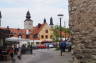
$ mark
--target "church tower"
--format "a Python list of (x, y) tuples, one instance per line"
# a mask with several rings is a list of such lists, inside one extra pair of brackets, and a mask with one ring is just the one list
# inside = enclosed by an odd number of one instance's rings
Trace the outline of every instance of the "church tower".
[(33, 21), (29, 18), (31, 18), (31, 15), (29, 11), (27, 11), (26, 18), (26, 20), (24, 22), (24, 29), (32, 29), (33, 27)]
[(44, 19), (44, 24), (47, 23), (45, 17)]
[(54, 24), (53, 23), (53, 18), (51, 16), (50, 20), (50, 24), (49, 24), (52, 29)]
[(1, 25), (1, 18), (2, 20), (1, 10), (0, 12), (0, 27)]

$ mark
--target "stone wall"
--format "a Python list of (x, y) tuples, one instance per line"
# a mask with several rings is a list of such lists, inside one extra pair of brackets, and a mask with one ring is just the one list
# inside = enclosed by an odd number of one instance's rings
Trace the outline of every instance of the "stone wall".
[(69, 0), (69, 26), (72, 32), (72, 36), (71, 38), (73, 43), (75, 47), (74, 46), (73, 50), (74, 54), (73, 52), (74, 58), (77, 59), (73, 61), (76, 63), (96, 63), (96, 0)]

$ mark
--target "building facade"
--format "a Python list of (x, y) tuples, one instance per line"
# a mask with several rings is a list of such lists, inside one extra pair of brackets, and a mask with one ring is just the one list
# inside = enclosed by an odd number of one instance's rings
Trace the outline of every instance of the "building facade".
[(0, 28), (0, 47), (4, 46), (5, 48), (6, 46), (6, 44), (5, 39), (9, 37), (11, 37), (11, 33), (9, 29), (7, 28), (3, 29), (5, 28)]

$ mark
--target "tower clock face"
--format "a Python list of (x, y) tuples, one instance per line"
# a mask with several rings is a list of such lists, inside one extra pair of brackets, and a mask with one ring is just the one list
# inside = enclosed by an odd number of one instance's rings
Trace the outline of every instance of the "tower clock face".
[(30, 22), (29, 25), (32, 25)]
[(24, 24), (27, 25), (26, 21)]

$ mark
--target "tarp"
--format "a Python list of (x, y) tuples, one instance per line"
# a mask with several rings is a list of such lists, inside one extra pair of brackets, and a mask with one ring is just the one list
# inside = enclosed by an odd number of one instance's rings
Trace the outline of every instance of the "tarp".
[(34, 40), (26, 39), (22, 41), (33, 42), (42, 42), (39, 40)]
[(16, 37), (9, 37), (11, 38), (6, 38), (6, 41), (19, 42), (42, 42), (40, 40), (36, 40), (24, 39)]
[(9, 37), (11, 38), (6, 38), (6, 42), (7, 41), (19, 42), (23, 40), (22, 38), (14, 37)]

